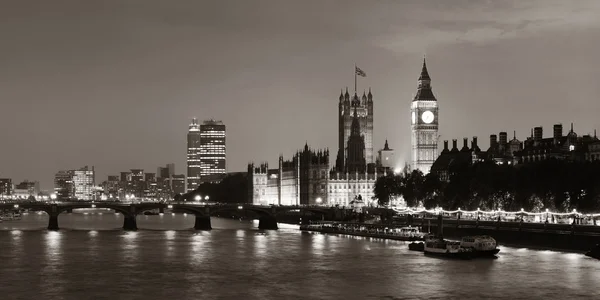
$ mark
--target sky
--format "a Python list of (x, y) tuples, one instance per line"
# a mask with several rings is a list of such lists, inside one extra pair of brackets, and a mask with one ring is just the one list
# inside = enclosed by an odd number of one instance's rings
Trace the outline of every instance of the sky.
[(354, 63), (368, 74), (358, 80), (359, 92), (370, 87), (374, 96), (374, 149), (382, 148), (386, 139), (395, 150), (399, 165), (410, 159), (410, 102), (414, 96), (424, 54), (440, 109), (440, 141), (478, 136), (481, 149), (489, 147), (489, 135), (505, 130), (523, 140), (534, 126), (544, 126), (544, 136), (549, 136), (554, 123), (563, 123), (566, 132), (572, 121), (578, 134), (591, 133), (600, 126), (600, 84), (600, 0), (479, 1), (453, 0), (354, 1), (288, 0), (163, 0), (0, 0), (0, 178), (12, 178), (14, 183), (27, 179), (40, 181), (42, 188), (51, 189), (54, 174), (59, 170), (95, 166), (97, 184), (109, 175), (139, 167), (154, 173), (157, 166), (176, 163), (176, 173), (185, 173), (186, 135), (191, 118), (222, 120), (227, 126), (227, 149), (228, 171), (245, 171), (249, 161), (266, 161), (275, 166), (280, 153), (289, 158), (307, 142), (313, 148), (329, 148), (333, 155), (337, 152), (337, 108), (340, 89), (354, 86)]

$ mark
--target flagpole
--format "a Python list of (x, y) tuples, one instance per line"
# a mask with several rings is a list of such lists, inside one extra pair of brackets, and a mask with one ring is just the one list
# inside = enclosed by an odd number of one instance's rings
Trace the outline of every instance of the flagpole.
[(356, 63), (355, 65), (354, 75), (355, 83), (355, 88), (354, 90), (356, 95), (357, 91), (357, 78)]

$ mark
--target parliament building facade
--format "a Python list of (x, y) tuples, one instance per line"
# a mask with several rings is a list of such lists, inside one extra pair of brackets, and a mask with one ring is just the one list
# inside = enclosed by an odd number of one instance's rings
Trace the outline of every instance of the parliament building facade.
[[(334, 162), (331, 157), (328, 149), (312, 149), (306, 144), (302, 150), (296, 152), (290, 160), (286, 160), (280, 155), (277, 168), (270, 169), (266, 162), (256, 166), (253, 162), (248, 165), (249, 197), (249, 202), (262, 205), (330, 205), (349, 206), (353, 200), (360, 199), (367, 202), (374, 199), (373, 187), (377, 178), (387, 173), (390, 169), (380, 164), (373, 149), (373, 96), (370, 89), (360, 97), (356, 92), (351, 96), (347, 91), (340, 93), (338, 106), (339, 134), (339, 148)], [(382, 153), (389, 156), (392, 150), (387, 147)]]

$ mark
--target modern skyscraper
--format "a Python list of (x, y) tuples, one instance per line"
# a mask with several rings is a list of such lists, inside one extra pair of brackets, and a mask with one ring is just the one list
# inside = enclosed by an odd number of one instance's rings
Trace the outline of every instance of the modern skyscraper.
[(339, 129), (338, 133), (339, 137), (339, 149), (336, 162), (336, 171), (341, 172), (345, 172), (345, 165), (348, 158), (348, 151), (347, 147), (351, 134), (352, 125), (354, 117), (354, 111), (358, 114), (357, 118), (360, 131), (360, 135), (364, 137), (365, 151), (364, 150), (366, 164), (368, 165), (376, 162), (375, 161), (373, 150), (373, 97), (370, 88), (368, 94), (363, 93), (360, 99), (356, 93), (351, 98), (347, 88), (345, 94), (341, 93), (339, 97), (338, 111)]
[(187, 137), (187, 185), (186, 190), (191, 191), (195, 189), (199, 186), (200, 182), (201, 171), (200, 164), (200, 127), (196, 118), (193, 118), (192, 122), (189, 126)]
[(70, 199), (75, 197), (74, 194), (73, 175), (72, 171), (60, 171), (55, 174), (54, 183), (54, 190), (56, 194), (56, 198), (60, 200), (65, 200)]
[(420, 170), (425, 174), (429, 173), (431, 167), (438, 156), (438, 104), (431, 87), (431, 79), (428, 72), (424, 58), (421, 74), (418, 80), (418, 90), (411, 104), (411, 126), (412, 134), (411, 138), (412, 152), (412, 161), (411, 168)]
[(95, 174), (94, 167), (90, 168), (86, 166), (78, 170), (72, 171), (73, 176), (72, 183), (73, 181), (75, 199), (76, 198), (79, 200), (95, 200), (94, 184), (95, 186)]
[(226, 174), (226, 127), (221, 121), (207, 120), (200, 126), (200, 175), (201, 182), (219, 182)]

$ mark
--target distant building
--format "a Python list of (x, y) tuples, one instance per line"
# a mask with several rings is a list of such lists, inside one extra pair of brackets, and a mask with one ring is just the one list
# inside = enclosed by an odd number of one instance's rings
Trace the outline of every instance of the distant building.
[(119, 198), (120, 192), (121, 191), (120, 187), (120, 183), (119, 176), (109, 175), (107, 180), (102, 183), (102, 187), (105, 195), (106, 195), (107, 199), (112, 199)]
[(595, 131), (594, 136), (596, 140), (589, 143), (588, 147), (588, 151), (587, 160), (590, 161), (595, 161), (600, 160), (600, 141), (597, 137)]
[(200, 158), (201, 142), (200, 127), (196, 118), (193, 118), (192, 122), (189, 126), (187, 137), (187, 185), (186, 190), (189, 191), (195, 190), (200, 184), (201, 171)]
[(172, 177), (171, 184), (171, 188), (173, 195), (180, 194), (184, 194), (186, 191), (186, 176), (182, 174), (180, 175), (173, 175)]
[(156, 174), (157, 178), (169, 178), (173, 175), (175, 174), (175, 164), (173, 163), (169, 163), (171, 164), (168, 164), (164, 167), (158, 167), (157, 172)]
[(26, 180), (16, 185), (15, 186), (13, 192), (13, 197), (22, 199), (26, 199), (30, 197), (38, 197), (38, 196), (40, 192), (39, 182), (37, 181), (30, 181)]
[(66, 171), (62, 170), (55, 174), (54, 181), (54, 189), (56, 196), (57, 200), (66, 200), (75, 198), (75, 192), (73, 180), (73, 171)]
[(523, 149), (523, 145), (521, 141), (516, 138), (516, 132), (514, 132), (513, 140), (508, 141), (506, 132), (499, 132), (499, 138), (494, 134), (490, 135), (490, 146), (486, 152), (487, 158), (494, 161), (498, 164), (511, 164), (513, 165), (518, 163), (518, 158), (517, 160), (516, 154)]
[(223, 179), (227, 172), (226, 165), (226, 126), (221, 121), (207, 120), (200, 126), (200, 178), (201, 182), (209, 182), (216, 183)]
[(477, 143), (477, 137), (473, 137), (470, 149), (468, 146), (468, 138), (463, 138), (463, 146), (460, 150), (457, 145), (457, 140), (454, 138), (452, 149), (448, 149), (448, 140), (444, 141), (444, 148), (439, 156), (431, 167), (430, 172), (437, 175), (440, 181), (449, 181), (452, 175), (462, 167), (470, 165), (477, 162), (484, 161), (488, 157), (486, 153), (481, 151)]
[(76, 199), (81, 200), (95, 200), (95, 174), (94, 167), (90, 168), (86, 166), (80, 169), (71, 171), (72, 177), (72, 181), (74, 189), (74, 195)]
[(4, 199), (12, 197), (13, 191), (12, 179), (8, 178), (0, 178), (0, 199)]
[(389, 148), (388, 141), (386, 140), (384, 148), (378, 151), (378, 164), (383, 168), (387, 169), (387, 171), (393, 171), (393, 169), (396, 165), (395, 157), (395, 153), (394, 150)]
[(548, 138), (543, 138), (543, 127), (535, 127), (532, 131), (531, 137), (524, 141), (522, 150), (515, 153), (517, 159), (519, 164), (523, 164), (545, 160), (551, 158), (562, 160), (577, 161), (589, 160), (590, 156), (590, 151), (596, 151), (591, 149), (596, 149), (594, 145), (598, 142), (598, 138), (594, 135), (593, 137), (589, 135), (579, 136), (573, 131), (573, 124), (571, 124), (571, 129), (567, 135), (563, 135), (563, 129), (561, 124), (556, 124), (553, 128), (553, 136)]

